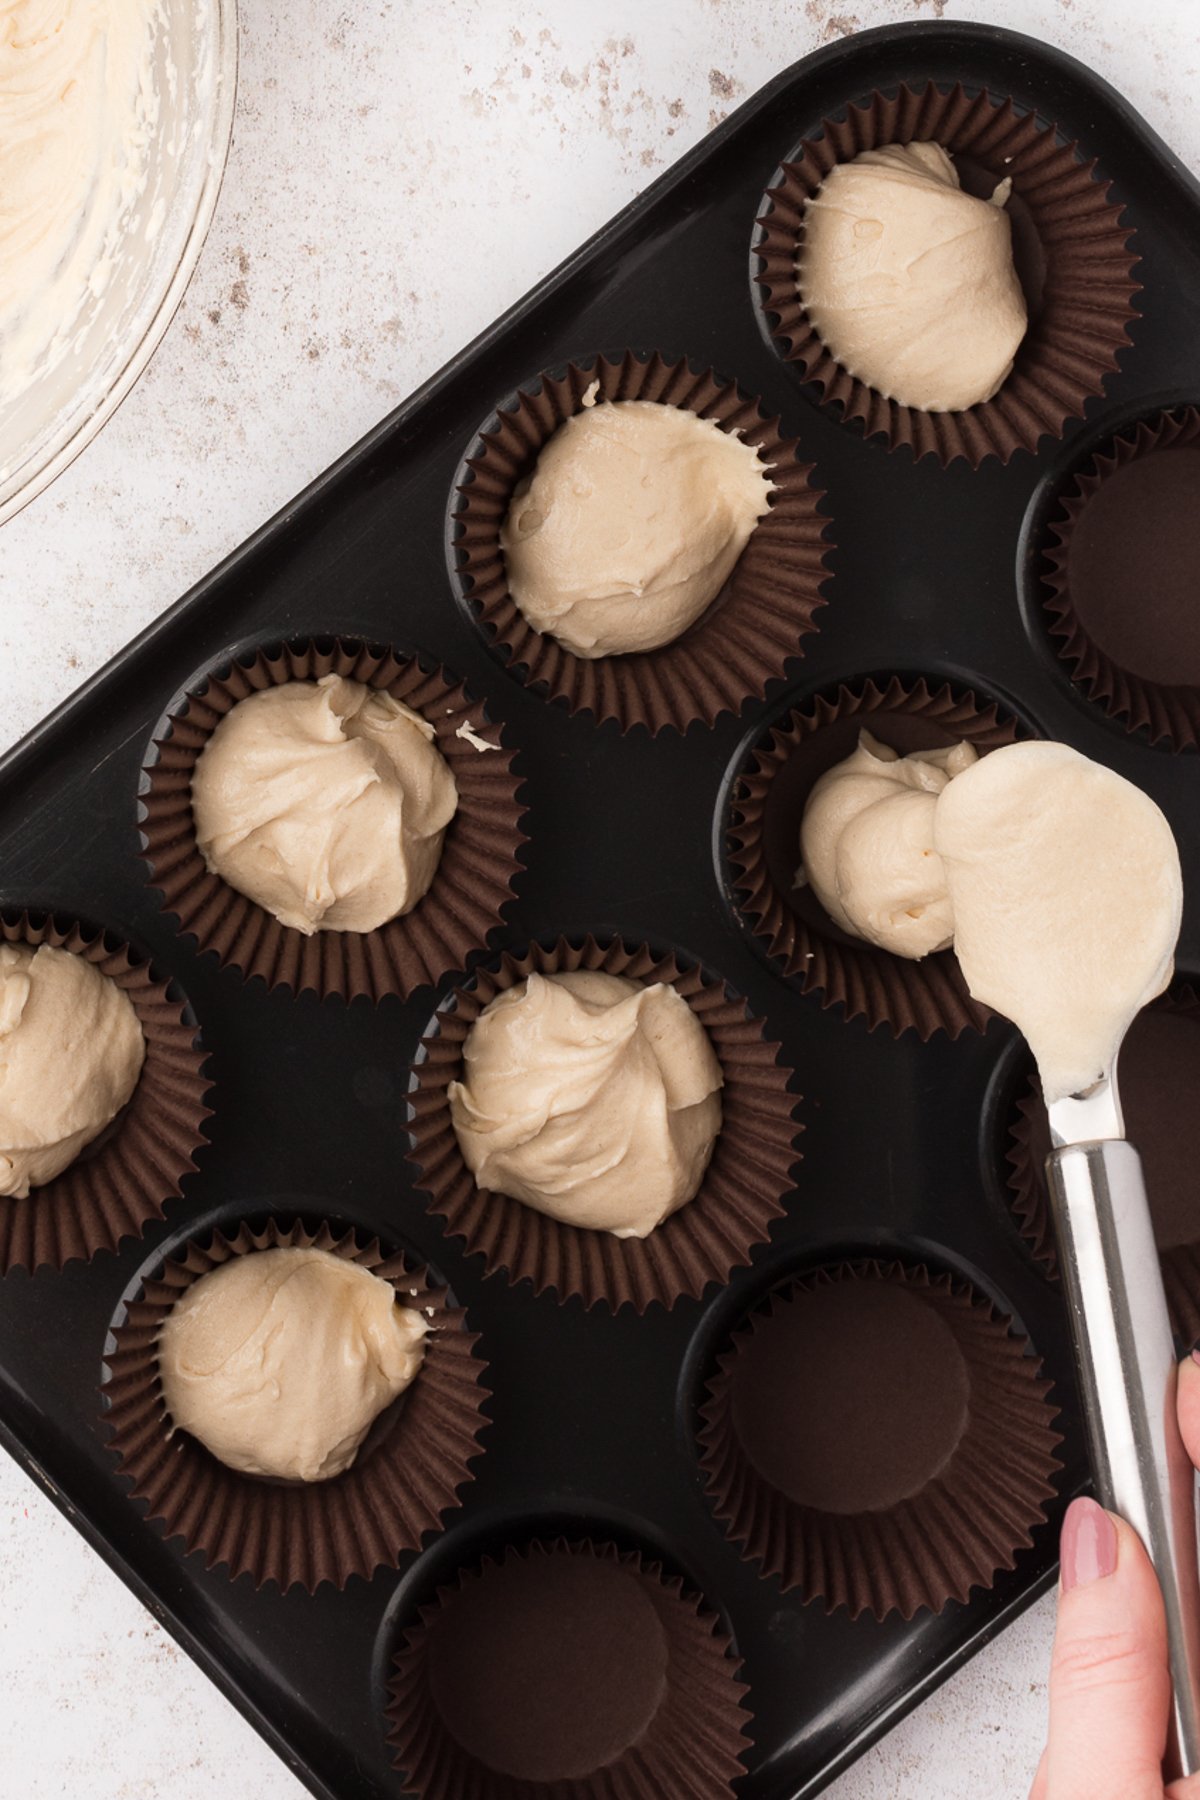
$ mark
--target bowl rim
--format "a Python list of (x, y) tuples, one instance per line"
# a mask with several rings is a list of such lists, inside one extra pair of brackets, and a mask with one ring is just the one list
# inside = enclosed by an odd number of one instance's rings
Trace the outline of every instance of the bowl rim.
[(216, 18), (216, 68), (207, 134), (208, 164), (195, 212), (171, 274), (146, 327), (98, 398), (94, 388), (81, 388), (68, 415), (35, 456), (36, 460), (0, 483), (0, 527), (6, 523), (49, 486), (93, 440), (135, 386), (165, 334), (187, 289), (211, 225), (228, 161), (235, 112), (238, 75), (238, 0), (211, 0)]

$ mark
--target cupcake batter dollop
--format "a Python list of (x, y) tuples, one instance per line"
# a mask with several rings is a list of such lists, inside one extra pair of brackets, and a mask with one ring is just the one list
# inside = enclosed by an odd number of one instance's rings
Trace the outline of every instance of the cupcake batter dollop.
[(1061, 743), (1029, 742), (998, 748), (953, 782), (938, 801), (934, 839), (947, 875), (959, 962), (972, 995), (1018, 1025), (1036, 1057), (1047, 1104), (1091, 1088), (1108, 1065), (1137, 1012), (1170, 984), (1182, 910), (1182, 882), (1178, 852), (1170, 826), (1155, 802), (1133, 784)]
[(457, 785), (435, 742), (434, 728), (427, 720), (385, 692), (332, 674), (316, 682), (295, 682), (263, 690), (238, 703), (217, 726), (195, 765), (192, 794), (197, 843), (209, 869), (289, 926), (307, 935), (319, 930), (370, 931), (415, 907), (431, 886), (440, 860), (444, 835), (457, 807)]
[(465, 1160), (481, 1188), (509, 1196), (561, 1222), (626, 1238), (644, 1238), (698, 1192), (721, 1126), (721, 1068), (705, 1030), (686, 1002), (668, 983), (648, 985), (600, 971), (532, 976), (497, 996), (474, 1023), (464, 1047), (465, 1077), (448, 1088), (453, 1124)]
[(978, 758), (969, 742), (902, 756), (863, 729), (854, 752), (819, 778), (809, 795), (801, 827), (802, 873), (826, 912), (843, 931), (893, 953), (916, 960), (950, 946), (954, 936), (954, 922), (944, 867), (934, 844), (934, 818), (939, 795)]
[(1006, 177), (986, 201), (962, 191), (951, 156), (937, 143), (917, 142), (869, 150), (833, 168), (806, 205), (798, 271), (800, 298), (810, 322), (833, 357), (856, 378), (898, 403), (922, 411), (958, 411), (991, 399), (1007, 378), (1027, 328), (1026, 304), (1013, 262), (1010, 221), (1004, 209), (1012, 184)]
[(104, 290), (122, 230), (147, 181), (147, 143), (157, 121), (151, 58), (160, 0), (5, 0), (0, 7), (0, 404), (9, 402), (69, 352), (73, 330), (87, 302)]
[(767, 467), (754, 448), (734, 434), (684, 408), (654, 402), (630, 401), (587, 404), (560, 427), (540, 452), (532, 477), (518, 486), (500, 536), (513, 600), (531, 624), (583, 659), (651, 650), (678, 639), (702, 614), (723, 588), (769, 503), (772, 489)]
[(121, 988), (79, 955), (46, 945), (38, 946), (0, 945), (0, 1195), (20, 1198), (59, 1175), (126, 1105), (136, 1087), (145, 1056), (144, 1038), (132, 1005)]
[(189, 1432), (226, 1466), (250, 1475), (305, 1482), (329, 1480), (351, 1467), (376, 1417), (414, 1381), (422, 1364), (428, 1327), (421, 1310), (400, 1305), (391, 1282), (329, 1251), (279, 1247), (237, 1256), (201, 1277), (176, 1302), (161, 1328), (157, 1358), (171, 1427)]

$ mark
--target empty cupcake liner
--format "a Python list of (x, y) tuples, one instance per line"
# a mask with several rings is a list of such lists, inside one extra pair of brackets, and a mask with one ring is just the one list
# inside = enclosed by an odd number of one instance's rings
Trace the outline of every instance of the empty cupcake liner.
[[(710, 726), (724, 712), (737, 713), (801, 654), (823, 598), (828, 519), (819, 511), (823, 495), (811, 482), (812, 466), (797, 460), (797, 442), (781, 436), (778, 419), (710, 371), (698, 371), (683, 359), (670, 362), (657, 353), (643, 359), (629, 350), (617, 359), (592, 358), (540, 376), (531, 390), (519, 392), (481, 435), (459, 491), (454, 516), (459, 581), (472, 609), (514, 674), (576, 711), (618, 721), (623, 731), (639, 725), (654, 733), (669, 727), (682, 732), (696, 720)], [(592, 659), (580, 658), (529, 623), (510, 595), (500, 535), (516, 484), (533, 468), (540, 450), (593, 391), (606, 401), (650, 401), (687, 409), (754, 446), (770, 469), (775, 491), (721, 596), (679, 639), (657, 650)]]
[[(243, 1223), (231, 1238), (218, 1231), (163, 1263), (128, 1306), (106, 1353), (104, 1390), (111, 1449), (132, 1485), (131, 1498), (147, 1502), (147, 1517), (162, 1521), (166, 1538), (182, 1538), (186, 1553), (199, 1552), (208, 1568), (223, 1565), (232, 1580), (248, 1572), (256, 1587), (272, 1582), (285, 1592), (296, 1585), (311, 1593), (324, 1582), (341, 1589), (353, 1574), (368, 1578), (381, 1566), (394, 1567), (438, 1528), (472, 1478), (489, 1391), (481, 1382), (487, 1366), (476, 1350), (479, 1335), (467, 1329), (464, 1315), (422, 1269), (347, 1230), (339, 1235), (327, 1223), (312, 1232), (300, 1223), (269, 1222), (259, 1230)], [(409, 1389), (382, 1415), (350, 1468), (334, 1479), (312, 1483), (277, 1482), (244, 1475), (226, 1466), (186, 1432), (172, 1433), (156, 1362), (159, 1331), (172, 1306), (195, 1281), (232, 1258), (275, 1247), (313, 1248), (335, 1254), (393, 1283), (400, 1300), (425, 1310), (431, 1323), (422, 1367)]]
[[(462, 964), (499, 926), (519, 868), (524, 808), (517, 798), (521, 784), (501, 729), (446, 671), (354, 639), (294, 640), (243, 653), (194, 682), (160, 723), (147, 754), (141, 783), (141, 842), (152, 882), (183, 933), (248, 979), (259, 977), (267, 986), (377, 1001), (389, 993), (404, 998)], [(458, 809), (445, 835), (441, 859), (431, 888), (412, 911), (370, 932), (318, 931), (309, 936), (281, 924), (271, 914), (208, 870), (196, 842), (191, 797), (193, 771), (210, 735), (234, 705), (258, 690), (295, 681), (315, 681), (331, 672), (385, 691), (426, 717), (458, 786)]]
[[(1178, 1340), (1189, 1348), (1200, 1340), (1200, 1191), (1194, 1177), (1200, 1141), (1188, 1132), (1200, 1099), (1200, 997), (1189, 984), (1179, 983), (1138, 1016), (1122, 1047), (1120, 1072), (1127, 1135), (1143, 1155), (1148, 1195), (1172, 1326)], [(1051, 1147), (1047, 1117), (1036, 1076), (1031, 1076), (1014, 1103), (1006, 1147), (1007, 1183), (1018, 1228), (1035, 1259), (1055, 1280), (1059, 1276), (1053, 1224), (1044, 1168)]]
[(1185, 683), (1170, 679), (1172, 655), (1184, 655), (1194, 667), (1200, 664), (1200, 641), (1194, 637), (1190, 613), (1167, 621), (1168, 629), (1159, 636), (1154, 614), (1162, 599), (1162, 583), (1155, 579), (1155, 561), (1169, 559), (1175, 583), (1194, 582), (1200, 543), (1194, 500), (1183, 509), (1178, 528), (1187, 536), (1175, 545), (1160, 535), (1159, 525), (1131, 498), (1125, 505), (1146, 519), (1147, 538), (1103, 558), (1114, 593), (1129, 578), (1127, 607), (1141, 639), (1153, 632), (1161, 671), (1157, 678), (1123, 665), (1121, 652), (1101, 642), (1113, 628), (1093, 616), (1098, 597), (1072, 589), (1070, 563), (1080, 525), (1094, 506), (1103, 512), (1113, 478), (1136, 463), (1150, 474), (1164, 466), (1151, 460), (1180, 449), (1200, 449), (1200, 409), (1184, 406), (1141, 421), (1121, 433), (1087, 463), (1062, 493), (1059, 510), (1049, 523), (1042, 569), (1043, 602), (1058, 654), (1084, 692), (1131, 732), (1144, 732), (1152, 744), (1164, 743), (1175, 752), (1200, 747), (1200, 679)]
[(895, 677), (832, 689), (791, 712), (752, 754), (733, 791), (726, 843), (734, 901), (752, 930), (804, 992), (819, 993), (823, 1007), (843, 1007), (845, 1020), (862, 1017), (870, 1030), (886, 1025), (895, 1035), (912, 1028), (924, 1042), (941, 1029), (953, 1039), (966, 1029), (983, 1029), (990, 1014), (970, 996), (952, 950), (912, 961), (850, 937), (834, 924), (809, 888), (795, 884), (801, 862), (800, 830), (805, 801), (818, 777), (853, 751), (863, 727), (903, 753), (967, 740), (982, 752), (1015, 740), (1017, 724), (970, 690)]
[(916, 1266), (870, 1260), (818, 1270), (768, 1297), (735, 1332), (718, 1362), (699, 1415), (701, 1461), (715, 1513), (747, 1560), (826, 1610), (910, 1618), (921, 1608), (937, 1611), (1014, 1566), (1053, 1497), (1058, 1437), (1039, 1364), (1008, 1321), (962, 1279)]
[(405, 1793), (430, 1800), (607, 1800), (653, 1795), (654, 1800), (721, 1800), (742, 1773), (750, 1716), (730, 1637), (699, 1597), (655, 1563), (607, 1542), (533, 1541), (459, 1572), (421, 1612), (395, 1657), (387, 1709), (388, 1738)]
[(205, 1077), (199, 1030), (182, 995), (131, 947), (109, 934), (55, 916), (3, 910), (0, 914), (0, 933), (4, 942), (59, 948), (84, 958), (125, 992), (136, 1013), (145, 1044), (145, 1058), (134, 1093), (115, 1121), (58, 1176), (23, 1198), (0, 1197), (0, 1275), (20, 1266), (31, 1271), (43, 1266), (59, 1269), (71, 1260), (88, 1260), (99, 1251), (114, 1251), (125, 1238), (140, 1236), (149, 1222), (163, 1218), (165, 1203), (179, 1195), (184, 1178), (195, 1170), (195, 1153), (208, 1141), (202, 1126), (212, 1112), (204, 1100), (212, 1085)]
[[(790, 1189), (800, 1127), (793, 1118), (799, 1098), (787, 1090), (791, 1072), (779, 1062), (779, 1049), (739, 997), (673, 955), (658, 958), (645, 946), (631, 950), (618, 940), (602, 947), (590, 936), (580, 944), (535, 945), (519, 956), (507, 952), (495, 965), (479, 968), (451, 994), (426, 1033), (409, 1082), (410, 1157), (418, 1184), (451, 1234), (464, 1240), (467, 1253), (483, 1257), (488, 1275), (503, 1271), (512, 1285), (528, 1279), (537, 1293), (553, 1289), (560, 1301), (572, 1297), (618, 1310), (629, 1304), (640, 1314), (655, 1303), (670, 1307), (683, 1296), (697, 1297), (711, 1284), (722, 1282), (766, 1239)], [(698, 1194), (643, 1240), (617, 1238), (606, 1231), (575, 1228), (540, 1214), (516, 1200), (478, 1188), (463, 1158), (453, 1127), (447, 1089), (462, 1073), (464, 1044), (474, 1022), (497, 994), (536, 973), (573, 972), (594, 969), (635, 980), (670, 983), (685, 1000), (705, 1028), (723, 1070), (722, 1127)]]
[[(764, 199), (756, 247), (762, 305), (779, 352), (820, 389), (822, 403), (894, 448), (907, 447), (916, 459), (934, 455), (944, 466), (959, 457), (976, 467), (992, 456), (1006, 463), (1019, 449), (1034, 452), (1043, 436), (1061, 437), (1067, 421), (1083, 416), (1086, 401), (1100, 395), (1129, 338), (1136, 261), (1120, 205), (1109, 200), (1110, 185), (1073, 142), (1060, 142), (1056, 127), (1017, 107), (1011, 99), (930, 83), (889, 93), (874, 92), (804, 140)], [(983, 191), (1011, 176), (1014, 256), (1029, 305), (1030, 323), (1012, 371), (993, 399), (961, 412), (928, 413), (896, 403), (852, 376), (824, 346), (801, 306), (797, 270), (806, 204), (833, 167), (873, 147), (933, 140), (951, 152), (964, 175), (974, 166), (987, 178)]]

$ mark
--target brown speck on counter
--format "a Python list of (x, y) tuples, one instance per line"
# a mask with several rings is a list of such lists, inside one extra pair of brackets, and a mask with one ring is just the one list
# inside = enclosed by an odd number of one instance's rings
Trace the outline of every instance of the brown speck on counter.
[(230, 303), (239, 311), (244, 311), (249, 302), (249, 297), (247, 285), (244, 279), (239, 278), (232, 284), (229, 295)]
[[(805, 0), (805, 15), (811, 24), (819, 30), (824, 41), (852, 35), (861, 29), (861, 19), (857, 14), (845, 13), (833, 13), (828, 11), (828, 0)], [(920, 6), (925, 0), (910, 0), (910, 4)]]
[(712, 68), (709, 73), (708, 80), (710, 92), (715, 96), (726, 99), (731, 98), (737, 90), (738, 84), (734, 79), (717, 68)]

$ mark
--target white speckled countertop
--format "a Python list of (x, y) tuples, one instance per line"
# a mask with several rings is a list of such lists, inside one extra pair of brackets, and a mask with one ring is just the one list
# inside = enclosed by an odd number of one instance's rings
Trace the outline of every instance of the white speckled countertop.
[[(1002, 23), (1061, 44), (1118, 84), (1190, 166), (1200, 166), (1200, 46), (1193, 0), (1015, 0), (966, 6), (939, 0), (502, 0), (242, 0), (242, 73), (233, 151), (214, 227), (187, 297), (141, 384), (97, 441), (59, 482), (0, 533), (0, 746), (16, 738), (628, 199), (782, 66), (836, 36), (899, 19), (946, 17)], [(301, 1787), (15, 1466), (0, 1456), (0, 1691), (5, 1699), (0, 1785), (3, 1800), (300, 1800)], [(1023, 1800), (1043, 1735), (1051, 1604), (1043, 1601), (829, 1791), (838, 1800)], [(447, 251), (450, 218), (467, 205), (476, 253), (470, 272)]]

